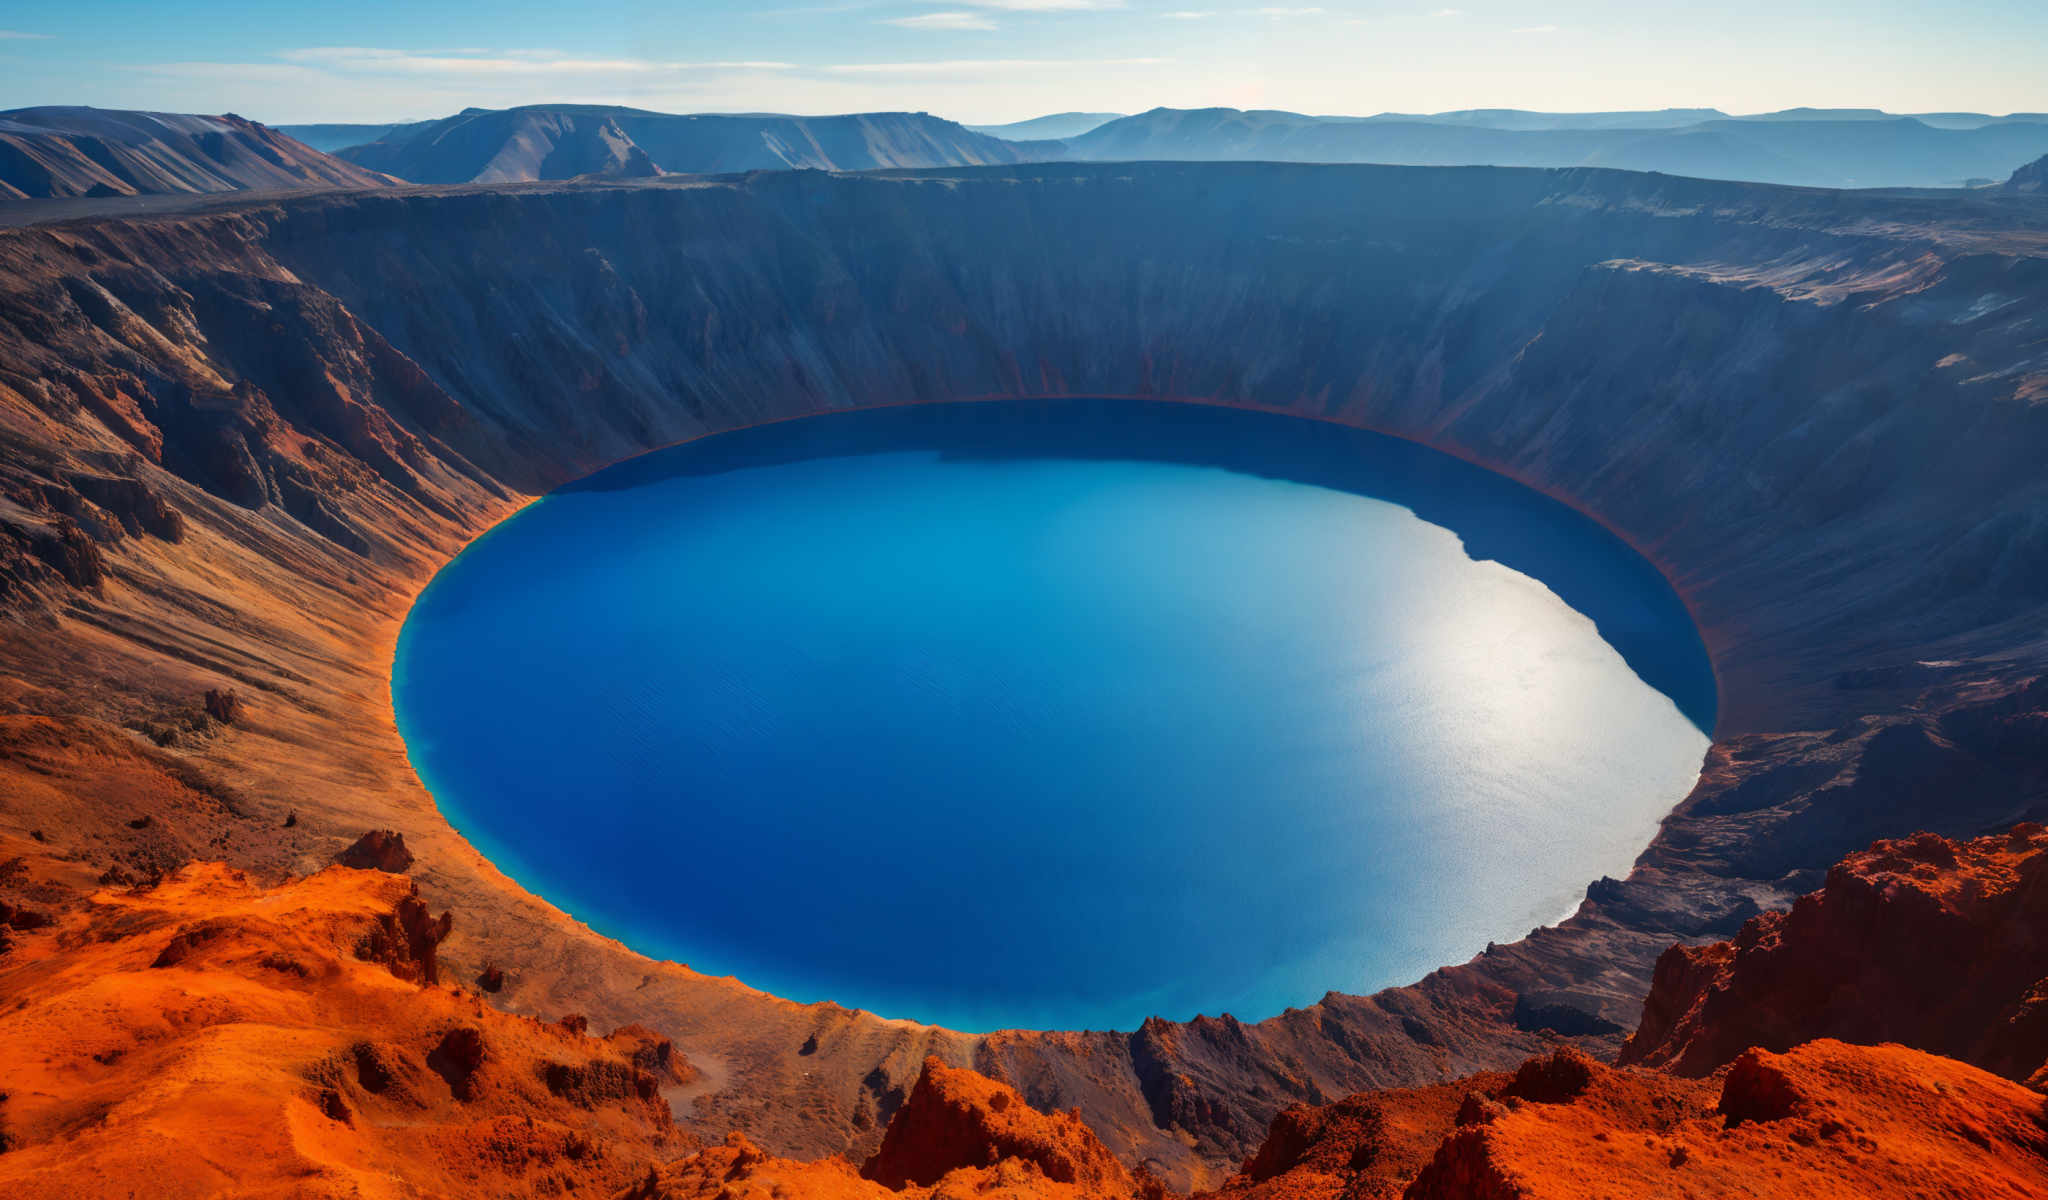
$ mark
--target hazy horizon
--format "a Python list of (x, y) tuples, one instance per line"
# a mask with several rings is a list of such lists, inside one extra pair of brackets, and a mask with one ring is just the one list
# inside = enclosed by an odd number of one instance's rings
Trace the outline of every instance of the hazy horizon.
[(269, 123), (384, 123), (535, 103), (623, 104), (663, 111), (829, 113), (922, 110), (971, 124), (1005, 123), (1057, 112), (1232, 107), (1349, 115), (1500, 107), (1561, 113), (1711, 107), (1736, 115), (1800, 107), (2002, 113), (2048, 110), (2037, 51), (2048, 37), (2048, 7), (1998, 0), (1961, 6), (1921, 2), (1854, 5), (1835, 0), (1794, 10), (1750, 0), (1682, 13), (1649, 15), (1615, 0), (1506, 3), (1205, 6), (1184, 0), (934, 0), (930, 3), (861, 1), (759, 10), (720, 0), (677, 11), (634, 0), (579, 6), (461, 0), (426, 11), (391, 0), (366, 0), (341, 13), (212, 0), (173, 10), (132, 0), (36, 1), (0, 17), (0, 108), (64, 104), (242, 115)]

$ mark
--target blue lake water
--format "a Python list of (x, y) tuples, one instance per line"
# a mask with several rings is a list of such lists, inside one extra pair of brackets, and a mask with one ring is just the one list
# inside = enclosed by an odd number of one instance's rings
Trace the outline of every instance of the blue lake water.
[(1266, 1017), (1324, 994), (1398, 984), (1566, 915), (1598, 875), (1623, 873), (1697, 775), (1714, 715), (1714, 679), (1685, 609), (1659, 574), (1594, 522), (1512, 482), (1407, 442), (1279, 416), (1122, 400), (955, 405), (839, 414), (719, 436), (633, 461), (551, 494), (480, 539), (437, 576), (406, 622), (394, 669), (395, 708), (414, 763), (454, 826), (525, 886), (637, 949), (804, 1001), (825, 1000), (959, 1028), (1132, 1028), (1147, 1015)]

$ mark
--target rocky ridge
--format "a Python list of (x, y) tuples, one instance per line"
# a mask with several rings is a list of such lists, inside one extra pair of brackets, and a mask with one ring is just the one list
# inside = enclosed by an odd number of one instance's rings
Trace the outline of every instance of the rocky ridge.
[[(1732, 941), (1670, 948), (1658, 964), (1640, 1025), (1621, 1051), (1621, 1063), (1659, 1066), (1685, 1076), (1718, 1070), (1753, 1046), (1778, 1051), (1825, 1036), (1860, 1043), (1899, 1042), (1968, 1062), (2038, 1089), (2048, 1080), (2048, 830), (2032, 823), (1998, 835), (1957, 843), (1930, 834), (1883, 842), (1845, 859), (1829, 871), (1825, 886), (1786, 909), (1753, 917)], [(2016, 735), (2047, 746), (2048, 730), (2037, 712)]]
[(448, 118), (394, 128), (376, 140), (337, 151), (346, 161), (417, 183), (484, 183), (567, 179), (589, 175), (637, 179), (669, 172), (707, 174), (786, 168), (837, 170), (1012, 163), (1057, 156), (1057, 143), (1020, 143), (989, 136), (926, 113), (868, 113), (811, 117), (768, 114), (666, 114), (612, 105), (536, 105), (500, 110), (472, 109)]
[(373, 188), (391, 184), (389, 177), (320, 152), (266, 126), (232, 114), (210, 116), (106, 110), (83, 107), (42, 107), (0, 111), (0, 199), (130, 196), (171, 193), (213, 193), (248, 189)]
[(2048, 155), (2039, 158), (2016, 169), (2004, 185), (2007, 190), (2022, 194), (2038, 194), (2048, 190)]

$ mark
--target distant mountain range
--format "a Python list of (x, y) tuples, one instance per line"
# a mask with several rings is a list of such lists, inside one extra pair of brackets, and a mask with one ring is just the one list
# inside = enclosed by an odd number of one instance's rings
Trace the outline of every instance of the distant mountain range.
[(1680, 108), (1672, 109), (1574, 113), (1556, 113), (1511, 109), (1471, 109), (1428, 114), (1385, 113), (1369, 117), (1321, 116), (1309, 120), (1355, 123), (1414, 122), (1505, 130), (1611, 129), (1660, 129), (1684, 126), (1710, 120), (1727, 119), (1728, 114), (1712, 108)]
[(280, 124), (274, 128), (314, 149), (330, 154), (340, 150), (378, 140), (387, 134), (410, 123), (366, 124), (327, 123), (323, 124)]
[(1932, 121), (1857, 110), (1800, 110), (1749, 117), (1700, 116), (1699, 109), (1644, 114), (1539, 114), (1497, 110), (1413, 118), (1394, 114), (1366, 118), (1318, 117), (1288, 112), (1163, 108), (1110, 122), (1065, 142), (1069, 157), (1090, 160), (1262, 160), (1308, 162), (1364, 162), (1417, 165), (1602, 166), (1700, 177), (1828, 187), (1941, 187), (2002, 180), (2018, 165), (2048, 152), (2048, 115), (2022, 114), (2001, 118), (1972, 114), (1937, 114)]
[(1059, 142), (1023, 142), (996, 138), (924, 113), (875, 113), (820, 117), (755, 114), (672, 115), (612, 106), (556, 105), (494, 110), (470, 109), (447, 119), (393, 127), (375, 141), (341, 150), (340, 158), (418, 183), (494, 182), (567, 178), (590, 174), (724, 173), (763, 169), (810, 168), (834, 170), (1000, 164), (1064, 157)]
[(60, 198), (314, 188), (385, 186), (393, 182), (371, 170), (332, 157), (265, 126), (234, 115), (210, 116), (106, 110), (87, 107), (38, 107), (0, 112), (0, 198)]
[[(1077, 136), (1125, 115), (1120, 113), (1096, 113), (1066, 112), (1004, 124), (962, 126), (974, 132), (1013, 141), (1060, 140)], [(343, 123), (280, 125), (276, 128), (316, 149), (331, 153), (383, 139), (394, 131), (419, 128), (436, 123), (429, 121), (382, 124), (351, 124)]]
[(1492, 109), (1355, 117), (1228, 109), (1157, 109), (1141, 114), (1062, 113), (1005, 125), (969, 127), (926, 114), (892, 113), (804, 118), (769, 114), (671, 115), (618, 107), (554, 105), (500, 110), (471, 109), (448, 119), (403, 125), (294, 127), (324, 147), (359, 135), (372, 140), (337, 150), (348, 161), (418, 183), (567, 178), (584, 174), (709, 173), (794, 167), (852, 170), (882, 167), (932, 167), (1056, 160), (1246, 160), (1366, 162), (1421, 165), (1602, 166), (1701, 177), (1834, 187), (1948, 187), (2002, 180), (2018, 165), (2048, 152), (2048, 114), (1934, 113), (1903, 117), (1869, 109), (1797, 109), (1741, 116), (1703, 108), (1576, 113)]
[(383, 186), (394, 180), (443, 184), (806, 168), (842, 170), (993, 165), (1052, 160), (1252, 160), (1430, 165), (1601, 166), (1698, 177), (1830, 187), (1948, 187), (1997, 183), (2048, 152), (2048, 114), (1931, 113), (1903, 116), (1867, 109), (1801, 109), (1733, 117), (1712, 108), (1558, 114), (1502, 109), (1347, 117), (1264, 110), (1162, 108), (1131, 116), (1071, 111), (1004, 125), (970, 127), (924, 113), (873, 113), (815, 117), (768, 114), (664, 114), (614, 105), (537, 105), (503, 110), (469, 109), (448, 118), (396, 124), (261, 125), (235, 116), (198, 116), (77, 108), (32, 108), (0, 113), (0, 198), (101, 196), (256, 189)]
[(1006, 124), (966, 126), (973, 131), (1010, 140), (1062, 140), (1078, 136), (1125, 115), (1120, 113), (1099, 113), (1065, 112)]

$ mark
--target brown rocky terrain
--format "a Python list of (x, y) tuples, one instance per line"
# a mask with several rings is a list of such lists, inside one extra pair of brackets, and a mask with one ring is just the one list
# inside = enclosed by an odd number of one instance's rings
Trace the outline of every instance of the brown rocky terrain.
[[(139, 217), (21, 227), (0, 234), (0, 833), (42, 836), (81, 869), (155, 880), (198, 858), (279, 877), (320, 871), (370, 829), (402, 834), (423, 897), (466, 914), (438, 951), (450, 980), (499, 974), (493, 1006), (663, 1030), (700, 1073), (674, 1097), (683, 1123), (716, 1139), (735, 1127), (773, 1155), (868, 1154), (933, 1057), (1006, 1081), (1037, 1109), (1077, 1108), (1118, 1159), (1183, 1187), (1222, 1179), (1288, 1106), (1505, 1068), (1570, 1038), (1602, 1056), (1618, 1048), (1669, 945), (1720, 938), (1811, 888), (1850, 849), (1920, 829), (1967, 837), (2042, 814), (2042, 606), (2047, 597), (2048, 205), (2025, 195), (1892, 196), (1779, 189), (1606, 172), (1154, 164), (471, 188), (210, 202)], [(386, 673), (409, 599), (459, 546), (542, 490), (634, 453), (720, 429), (829, 409), (1033, 394), (1129, 395), (1250, 406), (1392, 432), (1483, 463), (1595, 514), (1666, 570), (1699, 619), (1721, 681), (1721, 718), (1703, 776), (1626, 879), (1596, 881), (1573, 919), (1376, 997), (1341, 991), (1269, 1022), (1157, 1020), (1131, 1032), (963, 1034), (779, 999), (630, 953), (516, 887), (448, 828), (410, 770), (390, 715)], [(746, 847), (661, 847), (661, 870)]]

